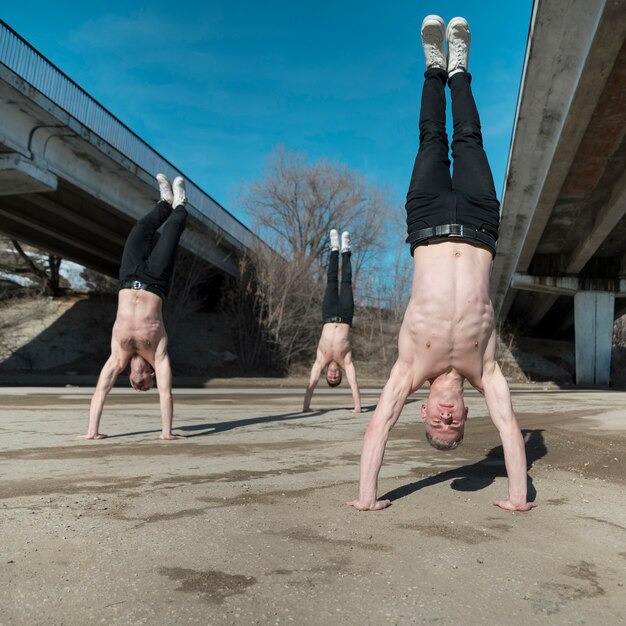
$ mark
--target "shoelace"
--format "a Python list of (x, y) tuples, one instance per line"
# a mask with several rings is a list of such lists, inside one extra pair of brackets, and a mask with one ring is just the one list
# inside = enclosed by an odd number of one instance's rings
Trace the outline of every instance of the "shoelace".
[(465, 53), (467, 50), (467, 44), (468, 43), (463, 40), (460, 39), (455, 41), (452, 44), (452, 49), (453, 47), (455, 53), (460, 55)]
[(440, 52), (437, 44), (435, 43), (428, 43), (424, 46), (427, 51), (428, 55), (433, 56), (439, 56)]

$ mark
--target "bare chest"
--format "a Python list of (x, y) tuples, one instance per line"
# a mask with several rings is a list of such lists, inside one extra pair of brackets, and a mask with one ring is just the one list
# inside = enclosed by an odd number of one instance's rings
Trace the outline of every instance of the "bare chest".
[(155, 296), (146, 292), (133, 292), (127, 291), (125, 299), (120, 298), (116, 320), (113, 329), (113, 338), (123, 350), (133, 354), (146, 355), (153, 355), (158, 344), (165, 335), (161, 312), (161, 301)]
[(329, 323), (324, 325), (318, 348), (324, 355), (327, 360), (341, 361), (351, 349), (349, 338), (349, 325), (340, 323)]
[(408, 307), (404, 324), (405, 349), (410, 354), (416, 365), (422, 370), (424, 378), (430, 378), (454, 370), (466, 378), (472, 380), (477, 380), (481, 378), (485, 351), (493, 329), (493, 310), (489, 302), (475, 301), (466, 306), (451, 306), (447, 303), (426, 303)]

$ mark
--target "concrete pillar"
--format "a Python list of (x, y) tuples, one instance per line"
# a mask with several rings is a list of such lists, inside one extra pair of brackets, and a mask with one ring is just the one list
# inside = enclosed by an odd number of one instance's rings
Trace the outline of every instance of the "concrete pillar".
[(575, 294), (575, 339), (576, 361), (576, 383), (580, 385), (595, 385), (608, 386), (610, 381), (611, 354), (614, 314), (614, 293), (604, 292), (582, 291)]

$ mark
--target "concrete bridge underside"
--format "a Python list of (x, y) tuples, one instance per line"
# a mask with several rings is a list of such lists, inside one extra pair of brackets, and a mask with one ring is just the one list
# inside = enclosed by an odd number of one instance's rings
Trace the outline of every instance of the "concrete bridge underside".
[[(161, 170), (171, 178), (181, 173), (44, 59), (3, 23), (0, 35), (0, 206), (0, 232), (111, 276), (117, 275), (124, 242), (134, 222), (152, 208), (159, 195), (154, 175)], [(193, 183), (188, 183), (188, 224), (180, 245), (221, 274), (238, 276), (238, 257), (247, 249), (262, 244), (255, 235)]]
[(576, 348), (576, 379), (579, 384), (609, 385), (613, 320), (626, 310), (626, 0), (535, 0), (502, 206), (501, 231), (492, 279), (492, 296), (497, 313), (537, 336), (565, 338), (574, 333)]

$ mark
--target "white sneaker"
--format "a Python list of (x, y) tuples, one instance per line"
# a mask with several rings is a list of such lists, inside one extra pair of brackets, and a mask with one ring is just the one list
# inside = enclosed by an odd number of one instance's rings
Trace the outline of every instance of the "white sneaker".
[(341, 251), (342, 253), (350, 251), (350, 244), (349, 233), (348, 231), (344, 231), (341, 236)]
[(331, 229), (329, 235), (330, 233), (330, 243), (331, 251), (338, 251), (340, 246), (339, 243), (339, 235), (337, 230), (335, 229)]
[(173, 191), (168, 179), (163, 173), (159, 173), (156, 175), (156, 179), (159, 185), (160, 197), (161, 200), (166, 202), (171, 205), (173, 201)]
[(186, 204), (187, 200), (185, 189), (185, 182), (182, 176), (177, 176), (174, 180), (172, 184), (173, 194), (173, 200), (172, 204), (174, 208)]
[(470, 42), (471, 38), (470, 31), (467, 21), (462, 17), (454, 17), (448, 24), (446, 32), (446, 37), (448, 41), (448, 63), (447, 68), (449, 76), (460, 71), (468, 71), (468, 66)]
[(421, 35), (427, 69), (435, 67), (446, 70), (448, 63), (445, 48), (445, 23), (441, 17), (434, 15), (430, 15), (424, 18), (421, 28)]

